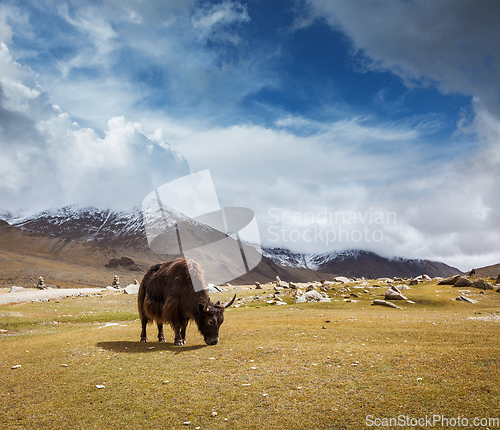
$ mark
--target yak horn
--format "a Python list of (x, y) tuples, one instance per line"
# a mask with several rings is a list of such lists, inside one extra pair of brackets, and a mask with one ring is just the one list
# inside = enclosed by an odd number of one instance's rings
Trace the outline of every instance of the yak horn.
[(235, 294), (230, 302), (226, 304), (224, 304), (224, 308), (227, 308), (231, 306), (234, 302), (236, 298), (236, 294)]
[(210, 304), (210, 300), (209, 299), (203, 309), (203, 312), (206, 312), (204, 313), (208, 312), (209, 304)]

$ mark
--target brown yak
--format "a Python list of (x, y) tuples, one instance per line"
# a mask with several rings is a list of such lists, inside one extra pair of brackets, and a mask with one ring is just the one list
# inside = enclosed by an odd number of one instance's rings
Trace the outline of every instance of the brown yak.
[(185, 335), (187, 325), (190, 320), (194, 320), (200, 332), (204, 337), (206, 344), (213, 345), (217, 344), (219, 339), (219, 329), (224, 320), (224, 310), (234, 302), (236, 294), (228, 304), (212, 303), (206, 290), (194, 291), (193, 282), (197, 285), (204, 285), (203, 273), (200, 266), (193, 260), (182, 258), (176, 260), (157, 264), (150, 267), (142, 280), (138, 293), (138, 309), (142, 324), (141, 341), (147, 342), (146, 327), (149, 322), (156, 321), (158, 328), (158, 338), (159, 342), (165, 342), (163, 324), (169, 323), (175, 332), (174, 344), (178, 346), (186, 344)]

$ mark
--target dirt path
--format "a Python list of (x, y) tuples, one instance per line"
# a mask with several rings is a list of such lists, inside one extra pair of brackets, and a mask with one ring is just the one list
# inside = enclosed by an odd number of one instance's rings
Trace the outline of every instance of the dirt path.
[(48, 299), (55, 299), (83, 294), (94, 294), (101, 293), (106, 290), (103, 288), (80, 288), (76, 289), (54, 289), (48, 290), (26, 289), (11, 293), (0, 293), (0, 305), (29, 302), (33, 300)]

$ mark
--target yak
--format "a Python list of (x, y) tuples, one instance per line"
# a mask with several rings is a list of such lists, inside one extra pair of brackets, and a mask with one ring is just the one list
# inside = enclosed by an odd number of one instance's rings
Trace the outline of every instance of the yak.
[(224, 310), (233, 304), (236, 294), (228, 304), (212, 303), (206, 290), (195, 291), (193, 285), (204, 285), (203, 271), (197, 262), (182, 257), (170, 262), (159, 263), (150, 267), (141, 282), (138, 293), (138, 309), (142, 325), (141, 342), (147, 342), (146, 326), (149, 322), (156, 321), (158, 329), (158, 342), (165, 342), (165, 338), (162, 325), (168, 322), (175, 332), (174, 345), (179, 346), (186, 344), (185, 335), (187, 326), (190, 320), (194, 320), (207, 345), (216, 345), (219, 340), (219, 329), (224, 320)]

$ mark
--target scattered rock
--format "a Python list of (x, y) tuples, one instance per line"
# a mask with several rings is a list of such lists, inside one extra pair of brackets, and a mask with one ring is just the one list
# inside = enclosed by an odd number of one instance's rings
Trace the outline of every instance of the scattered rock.
[(481, 289), (486, 289), (486, 285), (484, 280), (480, 278), (470, 284), (470, 287)]
[(415, 277), (414, 279), (412, 279), (409, 283), (410, 286), (418, 285), (418, 281)]
[(468, 279), (464, 277), (460, 276), (453, 285), (453, 287), (470, 287), (473, 282)]
[(40, 276), (38, 280), (37, 287), (39, 289), (45, 289), (45, 287), (44, 280), (42, 276)]
[(107, 286), (106, 289), (106, 291), (111, 292), (116, 292), (117, 290), (117, 289), (111, 286)]
[(13, 293), (24, 290), (25, 289), (24, 287), (16, 286), (12, 286), (9, 292), (12, 293)]
[[(206, 286), (206, 291), (209, 293), (215, 293), (219, 292), (226, 291), (225, 289), (220, 287), (213, 284), (208, 284), (207, 288)], [(234, 287), (234, 289), (241, 289), (241, 287)]]
[(262, 285), (258, 282), (255, 282), (256, 289), (263, 289)]
[(316, 302), (330, 302), (331, 300), (324, 292), (322, 296), (322, 294), (314, 290), (307, 292), (301, 296), (296, 299), (295, 303)]
[(121, 257), (120, 259), (116, 258), (110, 259), (106, 265), (105, 266), (106, 268), (115, 269), (120, 267), (118, 266), (122, 266), (122, 268), (127, 269), (131, 271), (138, 271), (142, 270), (140, 268), (131, 258), (127, 257)]
[(374, 300), (372, 304), (373, 305), (378, 305), (390, 307), (399, 309), (403, 309), (402, 308), (394, 304), (395, 303), (388, 302), (384, 300)]
[(214, 417), (218, 415), (219, 414), (215, 411), (214, 410), (211, 414), (212, 417)]
[(21, 365), (15, 365), (10, 368), (12, 369), (16, 369), (21, 368)]
[(469, 298), (465, 296), (461, 295), (456, 298), (457, 301), (460, 301), (473, 304), (478, 302)]
[(445, 278), (438, 282), (438, 285), (454, 285), (457, 280), (462, 276), (460, 275), (456, 275), (451, 277)]
[(337, 277), (335, 277), (334, 280), (336, 282), (344, 283), (348, 283), (352, 281), (349, 278), (341, 276)]
[(276, 276), (276, 284), (275, 284), (277, 288), (289, 288), (288, 284), (286, 282), (280, 281), (282, 280), (278, 277), (280, 276)]
[(495, 282), (496, 285), (500, 285), (500, 276), (499, 274), (496, 280), (496, 284)]
[(418, 281), (431, 281), (432, 279), (431, 277), (425, 274), (421, 274), (423, 275), (420, 275), (414, 278), (415, 279)]
[(96, 385), (95, 388), (98, 389), (104, 389), (105, 387), (105, 385)]
[(392, 286), (385, 292), (385, 296), (384, 299), (387, 300), (407, 300), (407, 297), (406, 297), (401, 293), (397, 287), (393, 286)]

